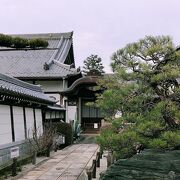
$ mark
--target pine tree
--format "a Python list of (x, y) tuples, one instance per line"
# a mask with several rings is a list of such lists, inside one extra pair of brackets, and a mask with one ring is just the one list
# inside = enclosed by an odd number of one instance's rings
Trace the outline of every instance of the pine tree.
[(102, 59), (99, 57), (97, 56), (99, 55), (91, 55), (84, 60), (83, 72), (86, 74), (91, 71), (94, 70), (98, 71), (101, 75), (102, 74), (104, 73), (103, 68), (104, 70), (104, 67), (102, 63)]
[[(155, 37), (147, 36), (136, 43), (130, 44), (114, 53), (112, 57), (112, 67), (115, 73), (114, 77), (111, 79), (102, 80), (100, 85), (106, 88), (103, 94), (98, 97), (97, 104), (105, 113), (107, 118), (111, 119), (112, 125), (109, 141), (105, 132), (99, 137), (99, 142), (103, 147), (106, 142), (121, 158), (123, 154), (128, 156), (133, 154), (134, 145), (140, 143), (149, 148), (174, 149), (180, 148), (180, 97), (180, 88), (177, 80), (180, 76), (180, 52), (174, 46), (170, 37), (166, 36), (159, 36)], [(115, 120), (114, 116), (119, 110), (123, 116)], [(116, 129), (112, 131), (112, 127)], [(119, 133), (119, 129), (121, 129), (121, 133)]]

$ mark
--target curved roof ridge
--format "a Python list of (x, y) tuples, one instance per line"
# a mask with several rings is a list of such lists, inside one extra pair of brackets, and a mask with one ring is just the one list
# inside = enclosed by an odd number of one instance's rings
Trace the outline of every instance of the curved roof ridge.
[(94, 85), (92, 84), (97, 84), (97, 79), (100, 77), (98, 76), (87, 76), (80, 78), (75, 81), (71, 86), (64, 91), (60, 91), (60, 93), (68, 93), (74, 90), (78, 85), (83, 84), (89, 84)]
[(53, 63), (59, 66), (60, 67), (61, 67), (73, 73), (76, 73), (78, 71), (74, 68), (71, 68), (71, 65), (64, 64), (56, 60), (53, 60)]
[(60, 39), (59, 44), (58, 42), (57, 48), (53, 53), (52, 57), (47, 61), (49, 62), (45, 62), (44, 65), (43, 64), (45, 70), (48, 70), (53, 63), (53, 61), (57, 55), (60, 50), (60, 46), (61, 47), (63, 43), (62, 42), (64, 38), (63, 39), (63, 35)]
[(64, 63), (69, 52), (71, 47), (72, 41), (71, 39), (67, 40), (66, 40), (63, 45), (62, 48), (61, 52), (59, 48), (59, 50), (57, 54), (58, 56), (57, 55), (57, 60), (59, 60), (63, 63)]

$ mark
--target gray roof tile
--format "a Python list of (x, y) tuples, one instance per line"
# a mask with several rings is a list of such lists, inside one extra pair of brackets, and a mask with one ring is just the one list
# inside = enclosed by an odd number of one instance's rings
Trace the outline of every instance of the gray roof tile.
[(36, 102), (42, 102), (46, 103), (51, 104), (55, 103), (51, 98), (43, 93), (41, 88), (40, 87), (36, 85), (32, 85), (30, 84), (19, 80), (2, 74), (0, 72), (0, 94), (8, 94), (11, 96), (16, 96)]
[[(68, 33), (59, 33), (37, 34), (31, 34), (17, 35), (13, 35), (11, 36), (16, 36), (28, 38), (42, 38), (48, 40), (49, 44), (49, 45), (46, 49), (30, 50), (17, 50), (8, 48), (4, 48), (0, 49), (0, 72), (14, 77), (23, 78), (55, 78), (64, 77), (73, 74), (77, 74), (77, 71), (75, 69), (71, 69), (69, 64), (68, 66), (64, 64), (69, 52), (72, 45), (72, 32)], [(50, 65), (48, 70), (44, 70), (44, 64)], [(53, 62), (56, 61), (60, 63), (62, 65), (56, 65), (58, 64)]]

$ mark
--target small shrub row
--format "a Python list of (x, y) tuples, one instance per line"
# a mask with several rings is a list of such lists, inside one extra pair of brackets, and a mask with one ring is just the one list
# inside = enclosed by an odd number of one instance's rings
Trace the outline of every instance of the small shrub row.
[(44, 40), (39, 38), (33, 39), (29, 39), (29, 40), (25, 38), (17, 37), (13, 37), (8, 35), (0, 34), (0, 46), (5, 47), (9, 47), (17, 49), (29, 48), (33, 49), (42, 48), (46, 48), (48, 46), (48, 42)]

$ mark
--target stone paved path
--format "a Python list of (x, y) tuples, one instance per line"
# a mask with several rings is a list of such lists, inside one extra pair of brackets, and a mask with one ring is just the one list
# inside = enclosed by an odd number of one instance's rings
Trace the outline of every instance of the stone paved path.
[(71, 146), (70, 146), (62, 150), (55, 156), (50, 159), (43, 164), (37, 167), (30, 171), (25, 175), (22, 177), (18, 179), (20, 180), (70, 180), (77, 180), (77, 179), (89, 162), (90, 160), (97, 151), (98, 149), (98, 145), (96, 144), (76, 144)]

